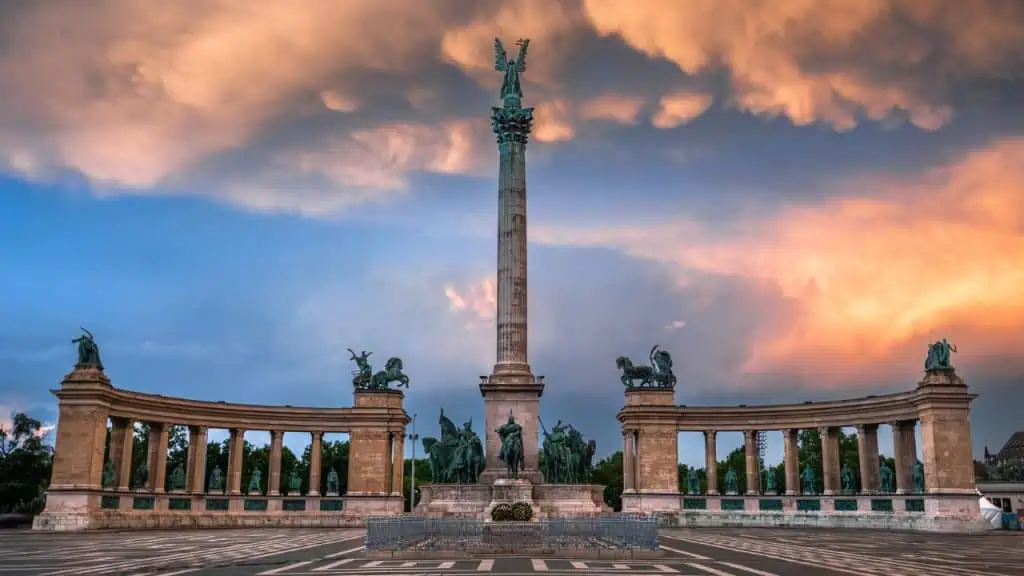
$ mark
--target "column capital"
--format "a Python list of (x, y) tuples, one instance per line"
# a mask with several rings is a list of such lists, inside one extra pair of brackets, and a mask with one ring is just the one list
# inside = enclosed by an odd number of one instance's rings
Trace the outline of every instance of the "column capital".
[(706, 440), (710, 438), (711, 439), (715, 439), (717, 435), (717, 430), (704, 430), (703, 433), (705, 437)]
[(918, 421), (916, 420), (906, 420), (894, 421), (889, 424), (894, 429), (900, 429), (911, 428), (915, 427)]
[(879, 424), (875, 423), (870, 423), (866, 424), (859, 424), (855, 425), (856, 428), (859, 434), (866, 432), (870, 432), (877, 431)]
[(493, 132), (495, 133), (498, 144), (513, 142), (519, 142), (526, 144), (532, 130), (533, 108), (518, 108), (492, 107), (491, 123)]

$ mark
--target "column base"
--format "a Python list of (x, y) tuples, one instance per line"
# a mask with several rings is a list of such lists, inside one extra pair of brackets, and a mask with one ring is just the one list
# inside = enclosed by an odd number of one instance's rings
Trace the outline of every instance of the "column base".
[(100, 524), (96, 516), (100, 510), (101, 493), (89, 491), (60, 491), (51, 489), (46, 492), (46, 509), (33, 519), (32, 530), (47, 531), (82, 531), (95, 528)]
[(622, 495), (622, 511), (626, 513), (646, 513), (680, 511), (682, 502), (682, 496), (680, 492), (662, 492), (634, 491), (628, 492), (624, 491)]
[(347, 515), (362, 516), (399, 515), (404, 512), (404, 501), (401, 496), (378, 493), (354, 493), (350, 492), (345, 495), (344, 502), (344, 510)]

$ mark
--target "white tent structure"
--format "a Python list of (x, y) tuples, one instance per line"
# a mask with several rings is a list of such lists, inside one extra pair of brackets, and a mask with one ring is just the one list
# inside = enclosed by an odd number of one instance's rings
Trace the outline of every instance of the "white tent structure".
[(994, 505), (991, 501), (984, 497), (979, 490), (978, 493), (979, 497), (979, 505), (982, 518), (994, 528), (997, 529), (1001, 528), (1002, 516), (1002, 510)]

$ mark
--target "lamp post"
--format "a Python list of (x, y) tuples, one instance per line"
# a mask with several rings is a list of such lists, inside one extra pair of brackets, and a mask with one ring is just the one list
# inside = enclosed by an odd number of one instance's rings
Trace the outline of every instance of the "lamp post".
[(409, 509), (410, 514), (413, 511), (415, 503), (415, 490), (416, 456), (416, 443), (420, 437), (416, 432), (416, 414), (414, 414), (412, 420), (412, 432), (407, 435), (407, 438), (411, 441), (412, 447), (412, 458), (410, 464), (410, 478), (409, 501), (410, 502)]

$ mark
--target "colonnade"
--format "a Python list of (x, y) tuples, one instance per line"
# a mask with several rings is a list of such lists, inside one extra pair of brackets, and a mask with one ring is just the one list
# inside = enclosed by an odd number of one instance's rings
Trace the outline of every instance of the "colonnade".
[(706, 464), (707, 497), (720, 498), (719, 487), (717, 452), (718, 432), (744, 432), (746, 487), (738, 487), (736, 497), (762, 497), (758, 437), (761, 431), (780, 430), (784, 439), (785, 492), (779, 498), (810, 496), (803, 493), (798, 459), (800, 431), (813, 430), (820, 436), (822, 469), (822, 498), (852, 495), (842, 489), (839, 439), (843, 427), (856, 427), (859, 457), (860, 495), (881, 497), (882, 488), (878, 441), (879, 425), (892, 425), (895, 496), (919, 493), (914, 483), (914, 466), (917, 461), (916, 425), (920, 424), (924, 479), (923, 504), (931, 515), (969, 515), (976, 505), (968, 405), (975, 397), (952, 369), (928, 372), (913, 391), (832, 402), (807, 402), (800, 404), (749, 406), (676, 406), (673, 389), (637, 388), (626, 390), (626, 405), (618, 416), (623, 432), (624, 509), (630, 511), (676, 511), (682, 506), (678, 473), (678, 432), (703, 432)]
[[(279, 525), (308, 525), (308, 521), (284, 516), (320, 516), (320, 512), (341, 512), (349, 518), (402, 513), (405, 426), (410, 420), (402, 406), (402, 392), (356, 390), (352, 407), (330, 408), (249, 405), (199, 401), (133, 392), (114, 388), (102, 370), (86, 367), (71, 371), (54, 392), (60, 403), (53, 467), (45, 511), (36, 518), (35, 528), (50, 530), (73, 530), (105, 528), (253, 525), (255, 512), (270, 511)], [(285, 431), (311, 434), (309, 489), (300, 499), (282, 490), (281, 459)], [(349, 434), (349, 464), (346, 495), (320, 493), (322, 440), (325, 433)], [(266, 494), (245, 494), (242, 485), (245, 431), (268, 431), (271, 438)], [(189, 440), (186, 456), (184, 490), (165, 493), (170, 430), (175, 424), (187, 427)], [(224, 477), (226, 490), (206, 490), (209, 429), (228, 429), (228, 465)], [(148, 423), (145, 486), (131, 486), (135, 423)], [(107, 462), (113, 468), (115, 481), (104, 487), (102, 477)], [(111, 426), (107, 461), (104, 456), (108, 420)], [(332, 498), (336, 505), (324, 505)]]

